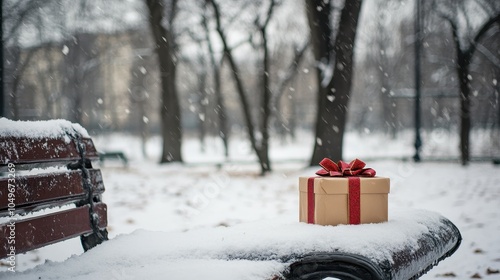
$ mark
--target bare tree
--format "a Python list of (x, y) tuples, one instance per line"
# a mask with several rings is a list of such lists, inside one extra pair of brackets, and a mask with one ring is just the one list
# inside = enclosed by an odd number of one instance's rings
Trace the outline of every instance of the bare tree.
[[(302, 37), (303, 31), (297, 37), (284, 39), (274, 35), (287, 32), (290, 27), (290, 21), (281, 23), (277, 14), (295, 11), (296, 7), (289, 10), (289, 5), (282, 5), (284, 1), (271, 0), (258, 2), (250, 1), (244, 1), (236, 5), (238, 12), (225, 8), (231, 5), (224, 6), (224, 14), (221, 15), (221, 7), (216, 1), (209, 0), (205, 2), (212, 7), (216, 30), (222, 44), (223, 59), (228, 63), (240, 102), (248, 136), (253, 150), (257, 156), (261, 169), (262, 174), (271, 171), (271, 162), (269, 156), (271, 133), (270, 124), (272, 117), (276, 117), (279, 121), (284, 122), (279, 110), (280, 106), (279, 102), (287, 86), (297, 74), (299, 65), (308, 46), (307, 37)], [(241, 67), (243, 60), (237, 62), (235, 58), (235, 50), (240, 46), (250, 46), (251, 55), (258, 57), (251, 63), (255, 65), (256, 74), (249, 76), (244, 76)], [(228, 37), (231, 37), (231, 24), (234, 20), (243, 26), (238, 31), (240, 37), (244, 33), (242, 41), (229, 43)], [(256, 13), (252, 11), (250, 17), (241, 16), (247, 10), (260, 10)], [(252, 82), (252, 78), (256, 81), (254, 86)], [(256, 105), (252, 111), (252, 104)], [(250, 95), (251, 91), (257, 94)]]
[(18, 100), (19, 98), (19, 88), (26, 72), (33, 60), (39, 48), (33, 46), (26, 51), (26, 55), (23, 55), (23, 48), (21, 48), (19, 40), (19, 32), (28, 22), (33, 23), (38, 33), (38, 37), (42, 36), (41, 30), (44, 25), (40, 23), (39, 10), (45, 5), (54, 5), (55, 1), (45, 1), (43, 4), (33, 0), (27, 1), (6, 1), (1, 4), (4, 11), (2, 18), (2, 47), (5, 52), (4, 56), (5, 60), (10, 62), (8, 67), (4, 62), (4, 74), (2, 78), (2, 85), (4, 97), (9, 97), (3, 101), (9, 105), (10, 110), (3, 115), (9, 116), (14, 119), (18, 119), (20, 116)]
[[(177, 13), (177, 0), (168, 1), (168, 5), (165, 6), (163, 0), (146, 0), (149, 11), (149, 18), (151, 30), (154, 38), (156, 52), (157, 52), (161, 78), (161, 107), (160, 111), (161, 127), (163, 139), (163, 149), (160, 163), (173, 162), (182, 162), (181, 150), (182, 136), (181, 118), (179, 100), (176, 85), (176, 49), (175, 38), (173, 30), (174, 20)], [(165, 10), (168, 13), (164, 14)]]
[(130, 68), (129, 95), (131, 106), (135, 107), (138, 110), (133, 110), (131, 117), (131, 121), (135, 123), (140, 132), (141, 140), (141, 149), (143, 157), (147, 158), (146, 144), (149, 137), (149, 116), (147, 108), (150, 95), (147, 80), (150, 74), (147, 70), (151, 55), (150, 51), (146, 46), (148, 40), (141, 34), (134, 34), (131, 38), (131, 45), (135, 47), (133, 61)]
[(223, 143), (225, 156), (227, 158), (229, 155), (229, 136), (228, 122), (226, 108), (224, 98), (222, 94), (221, 75), (221, 67), (223, 59), (221, 61), (217, 61), (215, 56), (215, 52), (212, 41), (209, 35), (209, 30), (207, 20), (206, 9), (204, 9), (204, 14), (202, 18), (202, 23), (205, 33), (205, 41), (207, 42), (208, 52), (210, 59), (210, 63), (212, 68), (213, 76), (213, 89), (216, 99), (216, 106), (215, 111), (218, 117), (218, 135), (220, 136)]
[[(197, 72), (197, 98), (199, 111), (198, 114), (198, 125), (199, 137), (201, 145), (201, 149), (204, 153), (205, 149), (205, 140), (207, 132), (206, 126), (207, 114), (208, 96), (207, 87), (207, 71), (208, 67), (206, 62), (204, 58), (204, 54), (200, 53), (197, 60), (198, 64), (195, 71)], [(202, 49), (201, 44), (200, 45), (200, 49)]]
[(242, 79), (240, 70), (233, 56), (233, 49), (228, 45), (227, 36), (224, 31), (221, 22), (221, 15), (219, 5), (213, 0), (206, 0), (213, 7), (217, 33), (218, 33), (223, 45), (224, 56), (229, 63), (240, 99), (241, 104), (251, 145), (257, 156), (261, 167), (261, 173), (263, 174), (271, 170), (271, 168), (268, 151), (269, 147), (269, 119), (271, 112), (271, 94), (269, 84), (269, 56), (267, 42), (267, 35), (266, 30), (274, 9), (275, 2), (271, 1), (265, 17), (263, 20), (259, 18), (255, 20), (262, 42), (263, 56), (261, 74), (260, 89), (261, 97), (259, 109), (261, 117), (259, 124), (260, 134), (260, 139), (257, 139), (255, 132), (255, 126), (251, 113), (248, 98)]
[(20, 116), (19, 111), (19, 107), (18, 100), (19, 94), (18, 92), (19, 86), (25, 71), (35, 55), (36, 49), (29, 50), (25, 58), (21, 58), (20, 53), (20, 48), (14, 48), (9, 51), (14, 57), (13, 65), (17, 65), (14, 71), (11, 75), (11, 79), (12, 83), (11, 87), (8, 91), (9, 99), (9, 104), (10, 110), (9, 114), (12, 119), (19, 119)]
[(378, 35), (375, 40), (375, 44), (379, 51), (379, 55), (375, 55), (374, 58), (378, 63), (379, 66), (377, 72), (378, 79), (381, 85), (381, 89), (382, 113), (388, 130), (394, 139), (396, 136), (396, 118), (395, 107), (391, 105), (394, 102), (390, 94), (392, 89), (389, 79), (389, 59), (387, 58), (391, 34), (384, 28), (383, 23), (388, 15), (387, 12), (389, 4), (388, 1), (383, 1), (377, 11), (377, 16), (379, 19), (376, 25)]
[[(470, 65), (474, 54), (477, 49), (482, 47), (480, 41), (489, 29), (500, 21), (500, 5), (495, 1), (485, 1), (476, 1), (477, 8), (482, 9), (484, 15), (488, 16), (482, 22), (482, 24), (474, 30), (473, 25), (467, 15), (467, 1), (452, 1), (436, 2), (438, 13), (449, 22), (454, 40), (456, 52), (456, 68), (460, 91), (460, 145), (461, 161), (462, 165), (466, 165), (470, 160), (470, 138), (471, 120), (470, 116), (471, 98), (471, 88), (470, 83), (471, 79), (470, 70)], [(465, 17), (465, 27), (460, 25)]]
[(271, 165), (269, 157), (269, 122), (271, 115), (271, 98), (272, 96), (270, 82), (270, 75), (271, 71), (270, 67), (270, 53), (268, 39), (267, 29), (271, 20), (276, 3), (274, 0), (271, 0), (268, 9), (264, 18), (262, 19), (258, 17), (255, 22), (256, 26), (261, 38), (262, 62), (262, 68), (260, 72), (261, 90), (260, 88), (261, 96), (260, 109), (261, 113), (260, 126), (261, 138), (259, 148), (256, 152), (260, 153), (261, 164), (263, 173), (271, 170)]
[(313, 51), (317, 66), (318, 102), (316, 126), (316, 139), (310, 165), (316, 165), (325, 157), (336, 159), (342, 159), (343, 143), (343, 137), (345, 129), (348, 104), (350, 96), (353, 62), (353, 51), (358, 19), (362, 2), (361, 0), (346, 1), (341, 13), (337, 31), (332, 27), (331, 18), (333, 14), (332, 1), (314, 0), (315, 1), (305, 0), (310, 29)]

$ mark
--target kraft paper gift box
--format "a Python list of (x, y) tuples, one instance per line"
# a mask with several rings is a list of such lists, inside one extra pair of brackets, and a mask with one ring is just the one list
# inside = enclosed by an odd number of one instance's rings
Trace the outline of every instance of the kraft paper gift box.
[(389, 178), (381, 177), (364, 177), (351, 176), (347, 177), (299, 177), (300, 203), (300, 222), (312, 223), (322, 225), (354, 224), (367, 223), (378, 223), (388, 221), (388, 194), (390, 190), (390, 182)]

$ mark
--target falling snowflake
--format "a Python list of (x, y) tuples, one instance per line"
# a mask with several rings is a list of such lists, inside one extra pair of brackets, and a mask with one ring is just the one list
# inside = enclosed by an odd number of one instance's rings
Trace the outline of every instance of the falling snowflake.
[(320, 138), (316, 138), (316, 142), (318, 146), (322, 146), (322, 139)]
[(67, 55), (69, 53), (69, 49), (65, 44), (62, 49), (62, 53), (65, 55)]

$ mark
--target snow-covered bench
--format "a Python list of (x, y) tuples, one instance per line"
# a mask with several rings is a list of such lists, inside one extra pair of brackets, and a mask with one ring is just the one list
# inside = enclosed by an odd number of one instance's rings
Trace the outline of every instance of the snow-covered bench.
[[(74, 237), (81, 236), (82, 246), (87, 250), (107, 239), (107, 208), (100, 198), (104, 188), (100, 170), (92, 168), (92, 161), (99, 159), (98, 154), (91, 139), (81, 126), (61, 120), (38, 122), (15, 122), (0, 118), (0, 259), (22, 253)], [(43, 214), (35, 211), (46, 209)], [(34, 213), (27, 218), (27, 213)]]
[(452, 255), (459, 247), (462, 239), (458, 228), (450, 221), (437, 213), (421, 210), (409, 210), (393, 214), (388, 223), (351, 226), (335, 229), (324, 229), (324, 231), (332, 231), (331, 236), (325, 237), (324, 243), (329, 244), (322, 250), (313, 249), (311, 253), (301, 254), (299, 258), (292, 263), (289, 270), (286, 274), (288, 279), (321, 279), (328, 276), (344, 279), (392, 279), (396, 280), (411, 279), (417, 279), (428, 271), (442, 260)]
[(62, 263), (48, 263), (17, 275), (0, 272), (0, 278), (6, 280), (53, 279), (54, 275), (64, 275), (64, 279), (178, 279), (186, 280), (211, 279), (323, 279), (331, 276), (337, 279), (367, 279), (399, 280), (416, 279), (443, 259), (450, 255), (458, 248), (461, 238), (458, 229), (448, 220), (437, 213), (421, 210), (392, 211), (388, 222), (379, 224), (323, 226), (280, 220), (272, 220), (241, 224), (237, 226), (200, 229), (183, 232), (159, 232), (139, 230), (127, 235), (122, 235), (108, 241), (82, 255), (75, 256)]

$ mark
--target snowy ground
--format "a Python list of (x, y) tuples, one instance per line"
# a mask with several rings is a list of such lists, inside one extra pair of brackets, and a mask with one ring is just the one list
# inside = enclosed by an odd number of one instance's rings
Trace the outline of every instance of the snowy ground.
[[(107, 189), (103, 198), (109, 209), (109, 231), (111, 239), (144, 234), (143, 230), (173, 232), (249, 223), (254, 221), (273, 220), (293, 222), (298, 220), (298, 177), (312, 175), (317, 168), (305, 168), (311, 152), (313, 138), (305, 135), (295, 142), (273, 142), (272, 158), (274, 171), (264, 177), (258, 176), (258, 167), (246, 142), (235, 139), (231, 146), (231, 157), (225, 162), (220, 144), (216, 139), (207, 141), (206, 152), (202, 153), (198, 141), (188, 139), (183, 148), (186, 165), (156, 165), (160, 141), (155, 137), (148, 142), (148, 160), (142, 157), (137, 139), (123, 135), (114, 135), (106, 137), (95, 137), (97, 148), (104, 150), (119, 149), (125, 151), (131, 159), (130, 166), (124, 169), (119, 162), (110, 162), (101, 167)], [(463, 242), (460, 248), (453, 256), (442, 262), (421, 279), (449, 278), (466, 279), (476, 275), (484, 279), (500, 279), (500, 274), (494, 272), (500, 270), (500, 167), (489, 163), (476, 163), (463, 167), (456, 163), (415, 163), (393, 159), (368, 160), (368, 166), (377, 170), (377, 175), (391, 177), (391, 193), (389, 199), (389, 213), (405, 207), (432, 210), (440, 213), (454, 222), (462, 232)], [(346, 136), (346, 159), (358, 158), (409, 158), (412, 154), (411, 134), (404, 135), (396, 141), (377, 136), (353, 134)], [(57, 262), (82, 253), (78, 238), (18, 256), (17, 271), (23, 271), (49, 260)], [(424, 155), (437, 155), (456, 156), (457, 140), (440, 132), (424, 136)], [(231, 264), (231, 271), (258, 271), (254, 279), (267, 275), (277, 266), (273, 263), (240, 261)], [(43, 264), (35, 269), (13, 275), (0, 273), (0, 278), (18, 279), (34, 277), (45, 270)], [(111, 269), (107, 273), (109, 279), (132, 279), (127, 271)], [(216, 267), (227, 268), (227, 262), (209, 263), (199, 259), (195, 264), (197, 268)], [(175, 274), (175, 269), (186, 270), (192, 269), (180, 260), (167, 269), (168, 274)], [(483, 151), (489, 138), (483, 135), (484, 140), (474, 142), (473, 152)], [(152, 262), (154, 271), (161, 271), (161, 262)], [(141, 263), (130, 263), (131, 267), (141, 270)], [(210, 274), (200, 274), (200, 278), (209, 278)], [(65, 279), (62, 274), (53, 279)], [(244, 279), (233, 274), (233, 279)], [(2, 272), (8, 267), (0, 266)], [(162, 275), (152, 275), (162, 279)], [(75, 263), (70, 261), (68, 267)]]

